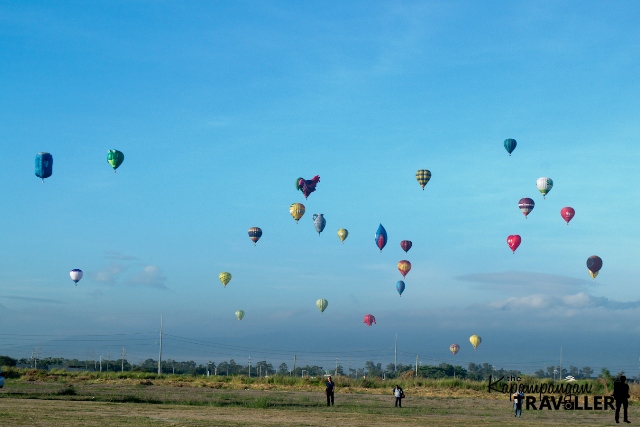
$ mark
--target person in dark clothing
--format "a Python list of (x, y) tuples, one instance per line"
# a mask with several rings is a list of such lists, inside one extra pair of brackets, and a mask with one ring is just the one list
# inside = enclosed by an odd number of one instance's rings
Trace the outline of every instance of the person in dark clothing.
[(395, 406), (398, 407), (402, 407), (402, 403), (401, 402), (402, 398), (404, 398), (404, 393), (402, 389), (399, 385), (395, 385), (397, 386), (393, 389), (393, 393), (395, 397)]
[(523, 390), (523, 386), (521, 383), (520, 385), (517, 392), (513, 394), (514, 404), (514, 416), (517, 417), (521, 417), (522, 411), (522, 404), (525, 397)]
[(326, 393), (327, 401), (327, 406), (333, 405), (334, 403), (334, 398), (335, 384), (332, 380), (332, 376), (329, 376), (326, 382), (325, 395)]
[(619, 423), (619, 416), (621, 405), (623, 408), (624, 422), (630, 423), (627, 416), (629, 392), (629, 386), (626, 382), (626, 376), (622, 375), (618, 381), (614, 382), (614, 387), (613, 396), (616, 402), (615, 419), (616, 423)]

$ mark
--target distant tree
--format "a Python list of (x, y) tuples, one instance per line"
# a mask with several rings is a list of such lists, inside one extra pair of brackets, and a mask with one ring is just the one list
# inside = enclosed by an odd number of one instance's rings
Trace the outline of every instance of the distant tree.
[(586, 378), (590, 378), (594, 371), (588, 366), (584, 366), (580, 371), (580, 376)]
[(16, 366), (16, 365), (18, 361), (17, 360), (7, 356), (0, 356), (0, 366)]
[(289, 375), (289, 371), (288, 367), (286, 363), (281, 363), (281, 364), (278, 369), (278, 374), (281, 375)]
[(534, 373), (534, 376), (537, 378), (546, 378), (547, 376), (547, 375), (544, 370), (540, 369)]
[(572, 365), (570, 365), (569, 369), (568, 374), (574, 377), (574, 378), (578, 378), (580, 373), (579, 369), (576, 367)]
[(337, 367), (338, 368), (334, 371), (335, 375), (342, 375), (346, 374), (344, 372), (343, 366), (339, 364)]
[(381, 363), (376, 364), (372, 361), (368, 361), (366, 362), (365, 363), (365, 369), (367, 372), (367, 377), (377, 377), (377, 376), (381, 377), (382, 375), (382, 368)]
[(547, 376), (550, 378), (554, 378), (557, 376), (557, 372), (556, 374), (557, 368), (553, 366), (549, 366), (545, 369), (547, 369)]

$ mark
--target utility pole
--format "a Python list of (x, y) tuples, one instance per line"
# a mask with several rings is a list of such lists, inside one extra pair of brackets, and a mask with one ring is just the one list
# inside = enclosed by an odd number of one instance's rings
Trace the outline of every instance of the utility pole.
[(558, 378), (562, 379), (562, 347), (561, 345), (560, 352), (560, 374), (559, 372), (560, 377)]
[(162, 314), (161, 314), (160, 333), (160, 339), (159, 343), (160, 347), (159, 351), (158, 368), (158, 375), (162, 374), (161, 373), (161, 369), (162, 349)]
[(296, 355), (294, 355), (293, 371), (293, 376), (295, 376), (296, 364)]
[(36, 347), (34, 352), (32, 352), (32, 357), (34, 360), (34, 368), (37, 369), (37, 361), (39, 357), (39, 345), (37, 342)]
[(397, 372), (396, 365), (397, 367), (397, 332), (395, 338), (394, 355), (394, 372)]
[(248, 362), (248, 372), (250, 378), (251, 376), (251, 359), (249, 355)]
[(336, 364), (336, 367), (334, 376), (336, 376), (337, 378), (338, 372), (337, 374), (338, 364), (338, 359), (337, 356), (335, 360)]
[(125, 349), (123, 345), (122, 352), (122, 372), (124, 372), (124, 365), (125, 353)]
[(100, 367), (100, 372), (102, 372), (102, 356), (100, 356), (100, 363), (99, 361)]
[(418, 371), (418, 354), (416, 357), (415, 373), (415, 375), (417, 379)]
[(106, 371), (108, 374), (108, 369), (110, 357), (110, 353), (108, 351), (107, 356), (107, 367)]

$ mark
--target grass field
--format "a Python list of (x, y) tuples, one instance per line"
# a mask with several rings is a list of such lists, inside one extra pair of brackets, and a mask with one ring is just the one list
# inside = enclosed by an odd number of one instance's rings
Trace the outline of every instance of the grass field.
[[(567, 411), (563, 410), (523, 411), (523, 418), (515, 419), (507, 397), (475, 390), (431, 389), (428, 393), (409, 388), (403, 409), (395, 408), (390, 386), (382, 389), (362, 390), (351, 388), (337, 389), (335, 406), (327, 409), (324, 395), (317, 387), (299, 391), (294, 388), (259, 389), (269, 384), (254, 383), (245, 387), (221, 388), (185, 381), (117, 379), (102, 381), (34, 381), (12, 378), (0, 392), (0, 426), (8, 426), (233, 426), (391, 426), (511, 426), (515, 425), (538, 426), (602, 426), (614, 424), (612, 411)], [(638, 405), (630, 407), (630, 419), (640, 421)]]

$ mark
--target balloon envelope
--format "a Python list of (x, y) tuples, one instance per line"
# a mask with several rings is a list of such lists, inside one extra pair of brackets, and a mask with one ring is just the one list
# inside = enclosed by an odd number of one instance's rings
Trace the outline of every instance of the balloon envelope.
[(368, 324), (366, 325), (371, 326), (372, 324), (376, 324), (376, 321), (374, 316), (370, 314), (368, 314), (364, 316), (364, 318), (363, 323)]
[(507, 239), (507, 240), (508, 245), (511, 249), (514, 254), (516, 249), (517, 249), (521, 242), (521, 237), (518, 235), (509, 235)]
[(124, 159), (124, 154), (118, 150), (112, 149), (113, 150), (108, 150), (108, 154), (107, 158), (108, 162), (112, 167), (115, 173), (115, 171), (122, 163)]
[(293, 203), (290, 207), (290, 212), (291, 216), (295, 219), (297, 223), (300, 218), (304, 215), (305, 211), (305, 206), (301, 203)]
[(311, 180), (306, 180), (302, 178), (298, 178), (297, 188), (302, 191), (306, 199), (312, 192), (316, 191), (316, 186), (320, 181), (319, 175), (315, 175)]
[(53, 159), (51, 154), (47, 152), (40, 152), (36, 155), (35, 162), (35, 175), (42, 179), (44, 183), (44, 179), (50, 177), (52, 174), (52, 169)]
[(411, 264), (409, 261), (405, 260), (401, 260), (400, 262), (399, 260), (397, 267), (401, 274), (405, 277), (411, 269)]
[(342, 243), (348, 236), (348, 230), (347, 230), (343, 228), (343, 229), (338, 230), (338, 236)]
[(316, 305), (321, 312), (322, 313), (326, 309), (328, 305), (328, 301), (325, 299), (320, 299), (316, 301)]
[(546, 194), (551, 190), (553, 186), (553, 182), (550, 178), (546, 177), (542, 177), (538, 179), (536, 184), (538, 189), (543, 196), (543, 198), (546, 198)]
[(80, 281), (83, 276), (83, 272), (79, 269), (74, 269), (70, 271), (70, 274), (71, 280), (75, 282), (77, 286), (78, 281)]
[(560, 212), (562, 217), (566, 222), (568, 226), (568, 224), (575, 215), (575, 210), (571, 207), (563, 207)]
[(481, 341), (482, 341), (480, 336), (476, 335), (472, 335), (469, 339), (470, 342), (474, 348), (474, 350), (480, 345)]
[(223, 272), (219, 274), (219, 279), (225, 287), (229, 282), (231, 280), (232, 276), (230, 273), (227, 272)]
[(237, 310), (235, 313), (236, 316), (238, 320), (242, 320), (245, 314), (243, 310)]
[(380, 224), (375, 235), (375, 239), (376, 243), (381, 252), (386, 243), (387, 243), (387, 234), (385, 228)]
[(314, 226), (319, 235), (324, 229), (326, 225), (326, 221), (323, 215), (324, 214), (313, 214), (312, 218), (314, 223)]
[(412, 246), (412, 242), (408, 240), (404, 240), (400, 242), (401, 249), (402, 248), (405, 252), (405, 253), (409, 251), (407, 250), (410, 250)]
[(430, 171), (425, 169), (426, 170), (418, 170), (416, 173), (416, 178), (419, 184), (422, 188), (424, 191), (424, 188), (429, 181), (431, 177), (431, 173)]
[(254, 243), (254, 245), (255, 245), (262, 235), (262, 230), (258, 227), (252, 227), (248, 230), (248, 234), (250, 238)]
[(398, 292), (400, 295), (400, 297), (405, 289), (405, 283), (402, 281), (398, 281), (396, 285), (396, 288)]
[(513, 152), (517, 145), (517, 143), (515, 139), (506, 139), (504, 142), (504, 146), (510, 156), (512, 152)]
[(525, 217), (526, 218), (528, 214), (532, 211), (535, 206), (535, 202), (530, 198), (521, 198), (518, 204), (519, 209), (521, 210)]
[(461, 347), (457, 344), (451, 344), (450, 347), (450, 351), (455, 355), (459, 352), (460, 348)]
[(603, 265), (602, 259), (598, 256), (594, 255), (588, 258), (586, 264), (589, 271), (590, 276), (591, 276), (593, 280), (599, 273), (599, 272)]

